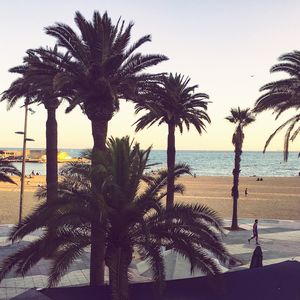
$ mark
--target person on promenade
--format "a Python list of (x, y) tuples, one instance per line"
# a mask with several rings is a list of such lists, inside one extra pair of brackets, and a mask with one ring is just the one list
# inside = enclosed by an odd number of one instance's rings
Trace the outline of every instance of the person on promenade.
[(253, 225), (253, 236), (248, 239), (248, 243), (250, 243), (251, 240), (255, 238), (256, 240), (256, 245), (259, 245), (258, 240), (258, 221), (256, 218), (255, 221)]
[(256, 246), (256, 247), (252, 255), (250, 266), (250, 268), (255, 268), (262, 267), (263, 265), (263, 255), (262, 250), (260, 246)]

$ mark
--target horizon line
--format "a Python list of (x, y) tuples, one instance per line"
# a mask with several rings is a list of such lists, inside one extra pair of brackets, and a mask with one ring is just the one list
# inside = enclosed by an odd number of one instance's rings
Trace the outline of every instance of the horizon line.
[[(199, 152), (234, 152), (234, 149), (226, 150), (227, 149), (222, 149), (218, 150), (214, 149), (203, 150), (199, 149), (176, 149), (176, 151), (190, 151)], [(57, 150), (64, 149), (83, 150), (93, 149), (90, 147), (77, 148), (64, 147), (58, 147)], [(27, 150), (46, 150), (46, 147), (26, 147)], [(3, 149), (9, 150), (12, 149), (22, 149), (22, 147), (1, 147), (0, 145), (0, 150)], [(263, 150), (243, 150), (243, 152), (262, 152), (263, 154)], [(273, 152), (285, 152), (282, 150), (269, 150), (264, 153)], [(167, 151), (167, 149), (151, 149), (151, 151)], [(288, 152), (290, 153), (300, 153), (299, 151), (295, 150), (291, 151)]]

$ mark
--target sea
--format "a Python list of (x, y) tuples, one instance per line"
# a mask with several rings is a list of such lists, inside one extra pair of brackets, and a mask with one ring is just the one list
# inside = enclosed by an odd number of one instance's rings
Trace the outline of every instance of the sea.
[[(264, 154), (259, 151), (243, 151), (241, 159), (241, 176), (256, 176), (260, 177), (267, 176), (283, 177), (290, 176), (299, 176), (300, 168), (300, 159), (298, 156), (298, 152), (290, 152), (289, 155), (288, 162), (283, 161), (283, 152), (267, 152)], [(190, 165), (192, 169), (192, 173), (198, 176), (231, 176), (234, 162), (234, 151), (198, 151), (178, 150), (176, 153), (176, 163), (186, 163)], [(165, 150), (152, 150), (150, 156), (150, 163), (156, 163), (156, 165), (150, 168), (154, 171), (161, 168), (165, 168), (167, 163), (167, 154)], [(26, 174), (30, 174), (34, 170), (35, 174), (37, 172), (42, 175), (46, 174), (46, 163), (26, 163)], [(84, 149), (60, 149), (60, 151), (65, 151), (72, 157), (79, 157)], [(14, 163), (17, 168), (21, 170), (21, 163)], [(59, 164), (59, 168), (64, 165), (63, 164)]]

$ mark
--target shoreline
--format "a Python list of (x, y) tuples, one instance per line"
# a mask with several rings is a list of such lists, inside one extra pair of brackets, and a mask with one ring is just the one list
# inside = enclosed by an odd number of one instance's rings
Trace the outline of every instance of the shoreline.
[[(238, 206), (238, 217), (241, 218), (280, 220), (300, 220), (300, 176), (278, 177), (271, 177), (263, 176), (263, 181), (256, 181), (257, 177), (247, 176), (241, 176), (239, 187), (240, 194)], [(232, 176), (195, 176), (184, 176), (177, 181), (184, 184), (186, 189), (183, 194), (175, 194), (175, 201), (180, 202), (194, 204), (203, 204), (208, 206), (217, 211), (222, 218), (231, 219), (232, 205), (231, 191), (232, 183)], [(18, 177), (11, 177), (19, 184), (16, 185), (0, 182), (0, 224), (12, 224), (16, 222), (18, 213), (20, 186)], [(39, 185), (45, 184), (46, 175), (39, 175), (32, 178), (25, 178), (23, 212), (25, 217), (40, 201), (33, 196)], [(243, 193), (247, 187), (248, 192), (247, 196)]]

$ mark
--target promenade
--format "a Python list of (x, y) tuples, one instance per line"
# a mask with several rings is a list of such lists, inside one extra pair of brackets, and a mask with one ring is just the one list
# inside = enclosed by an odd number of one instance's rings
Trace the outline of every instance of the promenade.
[[(259, 241), (263, 251), (263, 264), (266, 265), (293, 259), (300, 261), (300, 221), (285, 220), (260, 220), (259, 225)], [(43, 260), (38, 263), (25, 277), (17, 276), (12, 272), (0, 283), (0, 300), (12, 299), (17, 296), (20, 295), (17, 299), (21, 299), (21, 294), (27, 290), (33, 288), (38, 289), (46, 287), (47, 283), (47, 274), (49, 266), (49, 261)], [(255, 243), (252, 239), (250, 245), (247, 240), (250, 236), (252, 232), (252, 219), (240, 219), (240, 225), (244, 230), (233, 232), (227, 231), (224, 240), (230, 253), (242, 261), (243, 265), (235, 269), (241, 269), (248, 268), (251, 258), (252, 253), (255, 248)], [(89, 249), (87, 249), (84, 255), (73, 264), (58, 286), (66, 286), (87, 285), (89, 282)], [(41, 232), (35, 232), (34, 234), (27, 236), (21, 241), (12, 245), (7, 240), (8, 233), (12, 225), (0, 225), (0, 261), (2, 261), (7, 255), (16, 251), (38, 237)], [(166, 274), (170, 274), (172, 268), (172, 278), (181, 278), (186, 276), (186, 267), (180, 259), (176, 259), (166, 266)], [(144, 279), (143, 274), (139, 277), (137, 270), (135, 271), (135, 280), (138, 281)], [(225, 220), (226, 226), (230, 224), (230, 220)], [(108, 278), (106, 273), (106, 280)]]

